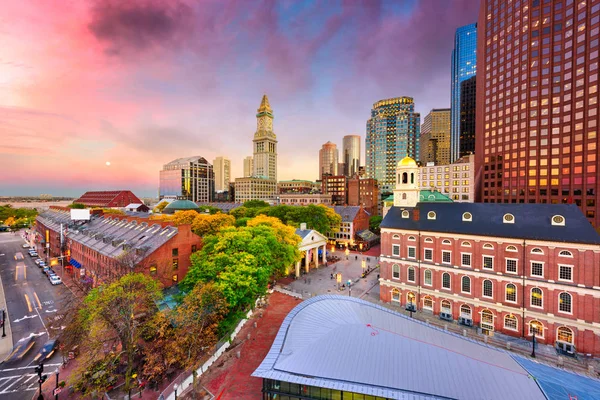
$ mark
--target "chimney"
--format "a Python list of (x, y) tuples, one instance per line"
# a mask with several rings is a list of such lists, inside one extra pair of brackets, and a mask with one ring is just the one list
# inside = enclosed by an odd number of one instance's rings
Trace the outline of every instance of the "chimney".
[(307, 228), (307, 227), (306, 223), (301, 223), (300, 225), (300, 229), (302, 230), (306, 230)]
[(419, 213), (419, 209), (417, 208), (416, 207), (413, 211), (413, 220), (415, 221), (419, 221), (419, 217), (420, 217)]

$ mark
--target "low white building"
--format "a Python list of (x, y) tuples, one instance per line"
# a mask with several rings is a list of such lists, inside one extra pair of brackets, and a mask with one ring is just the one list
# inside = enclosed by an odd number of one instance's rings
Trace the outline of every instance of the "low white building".
[(303, 256), (303, 260), (298, 261), (295, 266), (295, 276), (300, 278), (300, 270), (303, 265), (307, 274), (309, 271), (310, 267), (316, 268), (320, 265), (326, 264), (326, 255), (327, 237), (315, 230), (307, 229), (306, 224), (302, 223), (299, 229), (296, 229), (296, 234), (302, 238), (302, 240), (297, 247)]
[(322, 204), (328, 206), (332, 204), (332, 194), (309, 194), (297, 193), (293, 194), (289, 193), (290, 194), (279, 194), (279, 203), (283, 205), (298, 205), (300, 206)]
[(427, 165), (420, 168), (419, 173), (420, 190), (438, 191), (447, 196), (455, 202), (469, 202), (471, 203), (475, 201), (475, 171), (474, 164), (475, 156), (471, 154), (458, 159), (455, 163), (447, 165)]

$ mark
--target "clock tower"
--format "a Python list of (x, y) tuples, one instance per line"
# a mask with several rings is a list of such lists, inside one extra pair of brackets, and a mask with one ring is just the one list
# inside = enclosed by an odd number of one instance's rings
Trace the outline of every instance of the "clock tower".
[(266, 94), (262, 98), (261, 104), (256, 113), (257, 123), (257, 129), (253, 141), (253, 151), (254, 155), (253, 176), (277, 180), (277, 143), (276, 136), (273, 131), (273, 113)]

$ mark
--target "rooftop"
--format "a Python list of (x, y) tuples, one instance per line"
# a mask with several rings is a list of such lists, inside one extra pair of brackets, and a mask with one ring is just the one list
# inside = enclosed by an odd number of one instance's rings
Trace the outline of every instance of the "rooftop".
[[(501, 400), (513, 398), (545, 399), (543, 378), (549, 372), (532, 368), (522, 358), (432, 326), (357, 298), (324, 294), (302, 302), (287, 315), (268, 354), (252, 376), (294, 383), (397, 399), (423, 400), (428, 399), (474, 399)], [(551, 371), (555, 385), (560, 385), (567, 394), (585, 390), (589, 393), (596, 393), (600, 388), (600, 382), (547, 366)]]
[(334, 206), (332, 207), (336, 213), (342, 217), (342, 222), (353, 222), (361, 208), (360, 206)]
[(167, 214), (171, 214), (176, 211), (187, 210), (192, 210), (199, 211), (199, 206), (192, 201), (188, 200), (175, 200), (167, 205), (163, 210), (163, 213)]

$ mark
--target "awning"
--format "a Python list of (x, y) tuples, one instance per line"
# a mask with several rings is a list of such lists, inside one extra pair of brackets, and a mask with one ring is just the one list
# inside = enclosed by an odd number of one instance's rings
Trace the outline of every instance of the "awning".
[(82, 265), (73, 258), (70, 259), (70, 264), (77, 268), (81, 268)]

